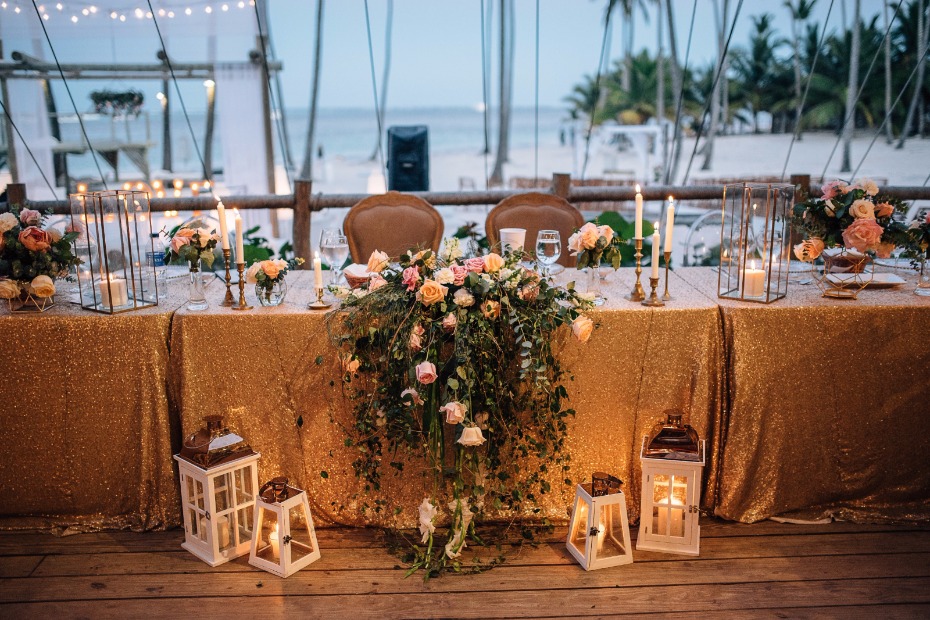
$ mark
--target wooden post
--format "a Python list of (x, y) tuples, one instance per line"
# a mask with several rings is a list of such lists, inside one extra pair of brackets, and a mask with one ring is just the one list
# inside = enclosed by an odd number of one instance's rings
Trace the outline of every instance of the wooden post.
[[(807, 200), (810, 195), (810, 188), (811, 176), (808, 174), (792, 174), (790, 178), (790, 182), (795, 188), (795, 204)], [(803, 234), (792, 225), (791, 228), (790, 242), (792, 247), (803, 241)]]
[(27, 198), (26, 197), (26, 188), (25, 184), (19, 183), (11, 183), (7, 185), (7, 205), (17, 205), (21, 207), (25, 207)]
[(567, 173), (553, 173), (552, 180), (551, 192), (556, 195), (565, 199), (568, 200), (570, 194), (571, 182), (571, 175)]
[(311, 209), (312, 181), (306, 180), (295, 180), (294, 186), (293, 238), (292, 243), (296, 257), (304, 258), (305, 262), (299, 269), (310, 269), (312, 264), (311, 239)]

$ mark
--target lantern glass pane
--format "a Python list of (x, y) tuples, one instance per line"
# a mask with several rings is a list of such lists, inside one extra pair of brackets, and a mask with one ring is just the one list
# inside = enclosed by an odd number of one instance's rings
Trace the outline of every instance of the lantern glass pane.
[[(667, 516), (666, 509), (654, 506), (653, 508), (652, 523), (651, 529), (654, 534), (662, 535), (666, 535), (665, 529), (667, 520), (665, 517)], [(660, 515), (662, 515), (663, 519), (660, 519)]]
[(669, 509), (671, 517), (669, 522), (670, 526), (670, 530), (669, 535), (672, 537), (684, 537), (684, 508), (673, 507)]
[(244, 508), (237, 510), (237, 525), (238, 545), (247, 542), (251, 542), (254, 528), (253, 521), (253, 510), (250, 508)]
[(279, 563), (280, 559), (280, 533), (277, 513), (261, 507), (259, 519), (261, 526), (261, 530), (258, 534), (259, 538), (256, 550), (256, 556), (264, 560), (274, 563)]
[(209, 522), (206, 518), (205, 513), (197, 512), (198, 530), (197, 536), (203, 543), (207, 543)]
[(230, 486), (230, 475), (227, 473), (214, 478), (215, 503), (216, 511), (221, 512), (227, 510), (230, 506), (230, 500), (229, 496)]
[(190, 505), (195, 503), (195, 499), (196, 497), (194, 487), (194, 482), (193, 478), (189, 476), (185, 476), (186, 483), (184, 486), (186, 492), (184, 499), (185, 503)]
[(291, 539), (290, 543), (291, 562), (295, 562), (314, 552), (314, 548), (311, 534), (309, 521), (306, 517), (303, 503), (290, 509), (288, 514), (290, 529), (290, 533)]
[(233, 533), (230, 520), (231, 515), (221, 515), (216, 518), (216, 525), (217, 545), (220, 552), (226, 551), (232, 548), (235, 544)]
[(200, 510), (204, 510), (204, 492), (203, 483), (199, 480), (195, 480), (195, 492), (194, 497), (195, 503)]
[(672, 491), (672, 504), (681, 505), (685, 505), (687, 498), (687, 486), (688, 480), (686, 476), (673, 476)]
[(569, 541), (572, 546), (583, 556), (586, 552), (587, 527), (588, 515), (588, 504), (581, 498), (577, 496), (575, 508), (573, 512), (574, 518), (573, 518), (571, 535)]
[(195, 509), (191, 508), (188, 511), (190, 533), (192, 536), (201, 540), (206, 540), (200, 528), (200, 523), (201, 517)]
[(252, 487), (252, 465), (235, 470), (235, 496), (236, 505), (239, 506), (251, 504), (254, 500), (254, 490)]
[(600, 559), (616, 557), (626, 555), (626, 551), (623, 545), (623, 530), (620, 505), (615, 503), (605, 506), (600, 510), (596, 548), (596, 557)]
[(669, 494), (669, 476), (665, 474), (655, 475), (653, 487), (653, 503), (660, 504), (668, 502)]

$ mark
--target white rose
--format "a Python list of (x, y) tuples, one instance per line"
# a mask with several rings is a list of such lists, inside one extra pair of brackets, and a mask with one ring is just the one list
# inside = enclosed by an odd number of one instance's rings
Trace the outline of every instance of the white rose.
[(453, 296), (454, 303), (460, 307), (466, 308), (472, 306), (475, 302), (475, 297), (466, 289), (462, 288), (457, 290)]
[(430, 535), (436, 530), (433, 524), (433, 520), (437, 514), (437, 510), (435, 506), (431, 504), (428, 498), (425, 498), (419, 507), (419, 529), (422, 536), (421, 542), (424, 544), (428, 541)]
[(56, 292), (56, 288), (53, 280), (49, 276), (43, 275), (36, 276), (30, 283), (29, 288), (30, 292), (36, 296), (42, 298), (52, 297)]
[(454, 273), (450, 268), (446, 267), (439, 270), (435, 272), (434, 277), (435, 281), (441, 284), (449, 284), (453, 283), (455, 278)]
[(570, 251), (570, 255), (574, 256), (581, 252), (584, 248), (582, 246), (581, 239), (581, 235), (578, 231), (569, 237), (567, 244)]
[(461, 435), (457, 441), (458, 444), (469, 447), (482, 445), (485, 441), (485, 439), (480, 428), (476, 426), (471, 426), (469, 427), (465, 427)]
[(857, 185), (864, 190), (866, 194), (870, 196), (874, 196), (878, 194), (879, 189), (875, 181), (870, 178), (863, 178), (858, 181)]
[(246, 272), (246, 279), (247, 283), (253, 284), (257, 283), (256, 274), (261, 270), (261, 266), (260, 262), (256, 262), (251, 265)]
[(853, 202), (853, 203), (850, 207), (849, 212), (855, 219), (875, 219), (875, 209), (873, 203), (864, 199), (860, 199)]
[(386, 253), (378, 250), (375, 250), (370, 256), (367, 265), (368, 272), (377, 272), (379, 273), (388, 266), (390, 259)]
[(202, 248), (206, 248), (213, 237), (212, 233), (208, 229), (200, 228), (196, 230), (199, 234), (199, 246)]
[(56, 243), (61, 239), (63, 235), (61, 231), (54, 227), (50, 227), (46, 229), (47, 234), (48, 233), (52, 243)]
[(4, 213), (0, 215), (0, 234), (5, 233), (13, 228), (19, 224), (17, 217), (11, 213)]
[(0, 299), (14, 299), (20, 297), (20, 288), (16, 281), (7, 279), (0, 280)]

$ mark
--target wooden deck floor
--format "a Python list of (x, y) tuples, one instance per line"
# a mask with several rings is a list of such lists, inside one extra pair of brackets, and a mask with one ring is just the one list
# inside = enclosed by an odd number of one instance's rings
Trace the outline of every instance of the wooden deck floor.
[(765, 617), (930, 618), (930, 526), (887, 526), (834, 523), (826, 526), (765, 524), (745, 525), (702, 520), (701, 557), (694, 558), (636, 551), (634, 564), (585, 573), (568, 555), (561, 537), (524, 551), (500, 567), (479, 575), (447, 576), (425, 583), (417, 575), (406, 579), (397, 559), (388, 553), (376, 531), (360, 529), (325, 529), (317, 531), (323, 558), (285, 581), (250, 567), (245, 557), (213, 569), (179, 548), (182, 532), (85, 534), (62, 538), (32, 533), (0, 533), (0, 618), (223, 618), (246, 617), (257, 618), (534, 617), (595, 617), (666, 612), (677, 617), (726, 618)]

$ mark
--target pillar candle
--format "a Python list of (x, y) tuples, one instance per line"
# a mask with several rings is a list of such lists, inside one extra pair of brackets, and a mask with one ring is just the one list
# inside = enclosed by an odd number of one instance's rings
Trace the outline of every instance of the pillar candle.
[(674, 204), (674, 197), (669, 196), (668, 201), (669, 203), (667, 211), (667, 218), (664, 251), (667, 253), (671, 253), (672, 249), (674, 222), (674, 215), (675, 211)]
[(243, 240), (243, 234), (242, 219), (237, 209), (234, 209), (235, 217), (236, 254), (236, 263), (245, 263)]
[(657, 221), (655, 224), (655, 231), (652, 237), (652, 252), (651, 273), (651, 277), (657, 279), (659, 276), (660, 248), (661, 242), (658, 223)]
[(750, 264), (749, 268), (744, 269), (744, 278), (743, 295), (749, 297), (761, 297), (764, 293), (764, 286), (765, 272), (761, 269), (757, 269), (754, 259)]
[(314, 271), (315, 287), (318, 289), (323, 288), (322, 272), (321, 267), (321, 260), (318, 251), (315, 251), (314, 254), (313, 265)]
[[(107, 279), (101, 280), (98, 284), (102, 301), (102, 305), (106, 306), (119, 307), (129, 304), (127, 281), (122, 278), (116, 278), (111, 274)], [(112, 294), (112, 304), (111, 301), (111, 292)]]
[(635, 198), (635, 230), (634, 239), (643, 239), (642, 227), (643, 211), (643, 197), (641, 193), (641, 187), (637, 184), (635, 187), (636, 191)]
[(217, 204), (218, 219), (220, 224), (221, 244), (222, 249), (227, 250), (229, 249), (228, 229), (225, 211), (225, 208), (221, 200)]
[(278, 529), (277, 524), (275, 524), (274, 528), (269, 535), (269, 542), (272, 548), (272, 554), (274, 559), (278, 560), (280, 556), (279, 554), (280, 550), (279, 542)]

